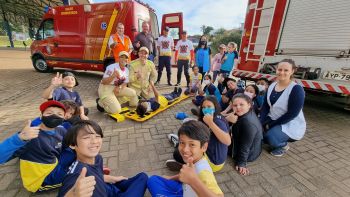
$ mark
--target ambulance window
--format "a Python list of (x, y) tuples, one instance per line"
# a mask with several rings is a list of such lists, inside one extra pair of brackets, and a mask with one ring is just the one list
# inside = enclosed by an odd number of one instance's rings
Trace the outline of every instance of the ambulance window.
[(158, 38), (159, 36), (159, 29), (157, 17), (155, 13), (154, 12), (150, 12), (150, 22), (152, 34), (155, 37), (153, 38)]
[(50, 19), (45, 21), (41, 24), (41, 25), (36, 36), (37, 41), (38, 40), (42, 40), (50, 37), (54, 37), (54, 23), (52, 19)]
[(179, 29), (178, 27), (174, 28), (171, 27), (169, 31), (169, 35), (175, 40), (176, 40), (180, 39), (179, 34), (180, 36)]

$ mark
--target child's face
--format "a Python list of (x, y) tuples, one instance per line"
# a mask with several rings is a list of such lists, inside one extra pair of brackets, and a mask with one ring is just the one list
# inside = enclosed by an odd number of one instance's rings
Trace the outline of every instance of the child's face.
[(235, 110), (235, 113), (237, 116), (241, 116), (245, 114), (249, 111), (251, 106), (245, 99), (241, 98), (238, 98), (234, 99), (232, 103), (232, 108), (234, 112)]
[(219, 48), (220, 53), (223, 54), (226, 50), (226, 48)]
[(75, 110), (71, 108), (66, 108), (66, 111), (64, 119), (67, 120), (71, 118), (75, 113)]
[(75, 85), (76, 84), (75, 79), (73, 76), (67, 76), (63, 78), (62, 82), (64, 87), (71, 88), (73, 88)]
[(200, 143), (200, 142), (201, 141), (192, 139), (185, 135), (180, 135), (179, 138), (179, 146), (178, 148), (181, 155), (186, 164), (187, 162), (188, 164), (189, 159), (192, 158), (194, 163), (201, 159), (203, 155), (207, 149), (208, 143), (205, 143), (201, 148)]
[(62, 108), (56, 107), (48, 107), (42, 114), (42, 116), (45, 116), (56, 115), (61, 118), (64, 118), (65, 116), (65, 112)]
[(228, 50), (231, 54), (234, 50), (235, 49), (233, 45), (228, 45)]
[(193, 70), (194, 73), (197, 74), (198, 74), (199, 70), (198, 66), (197, 68), (196, 66)]
[(227, 87), (231, 90), (235, 90), (237, 88), (237, 84), (234, 82), (230, 80), (230, 81), (227, 82)]
[(265, 86), (265, 89), (269, 88), (268, 87), (268, 83), (264, 80), (258, 80), (256, 84), (257, 85), (261, 85)]
[(77, 154), (77, 158), (81, 161), (85, 162), (95, 158), (98, 154), (101, 148), (102, 144), (102, 139), (101, 135), (97, 134), (95, 130), (90, 126), (87, 126), (88, 128), (81, 129), (78, 133), (77, 138), (77, 145), (72, 147), (76, 152)]

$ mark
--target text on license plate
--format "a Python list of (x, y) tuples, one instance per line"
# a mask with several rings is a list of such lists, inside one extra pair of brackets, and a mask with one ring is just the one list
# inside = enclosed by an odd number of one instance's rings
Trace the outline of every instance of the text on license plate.
[(325, 73), (323, 77), (323, 78), (328, 79), (333, 79), (337, 80), (350, 81), (350, 74), (343, 73), (333, 72), (329, 72), (329, 71)]

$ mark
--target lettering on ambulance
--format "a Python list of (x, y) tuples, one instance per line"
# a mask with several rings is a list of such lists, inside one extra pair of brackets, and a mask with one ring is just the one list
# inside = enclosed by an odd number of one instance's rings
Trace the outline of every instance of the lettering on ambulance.
[(74, 7), (70, 7), (63, 9), (66, 11), (61, 12), (61, 15), (77, 15), (78, 13), (78, 11), (76, 11), (75, 12)]

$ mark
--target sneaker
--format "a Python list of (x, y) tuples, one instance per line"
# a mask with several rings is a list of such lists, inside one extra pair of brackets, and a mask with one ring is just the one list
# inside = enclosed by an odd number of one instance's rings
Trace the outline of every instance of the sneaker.
[(182, 164), (178, 162), (173, 159), (168, 160), (166, 161), (166, 165), (169, 169), (171, 171), (180, 171), (182, 167)]
[(168, 81), (168, 86), (172, 86), (173, 85), (169, 82)]
[(104, 112), (105, 111), (103, 107), (99, 105), (99, 100), (101, 99), (97, 98), (96, 101), (97, 108), (99, 112)]
[(290, 148), (287, 142), (286, 146), (285, 146), (281, 148), (285, 151), (288, 151)]
[(175, 134), (168, 134), (167, 137), (170, 143), (171, 142), (174, 146), (175, 147), (176, 147), (179, 141), (178, 136)]
[(191, 111), (193, 115), (198, 116), (200, 115), (199, 110), (196, 108), (192, 108)]
[(273, 150), (269, 153), (272, 155), (278, 157), (282, 157), (286, 152), (287, 151), (282, 148), (277, 148)]

